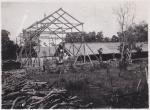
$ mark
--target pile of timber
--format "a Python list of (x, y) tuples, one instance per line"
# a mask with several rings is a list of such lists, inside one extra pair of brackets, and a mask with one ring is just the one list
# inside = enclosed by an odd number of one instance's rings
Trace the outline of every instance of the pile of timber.
[(51, 108), (52, 109), (61, 108), (65, 109), (65, 108), (69, 109), (84, 108), (92, 108), (92, 103), (85, 104), (79, 97), (70, 95), (70, 93), (66, 90), (64, 89), (54, 88), (54, 84), (53, 86), (48, 84), (47, 82), (40, 82), (34, 81), (27, 79), (26, 75), (22, 73), (24, 75), (19, 75), (19, 73), (18, 73), (15, 75), (11, 73), (3, 73), (3, 79), (6, 79), (6, 81), (3, 81), (2, 88), (2, 108), (5, 109), (47, 109)]

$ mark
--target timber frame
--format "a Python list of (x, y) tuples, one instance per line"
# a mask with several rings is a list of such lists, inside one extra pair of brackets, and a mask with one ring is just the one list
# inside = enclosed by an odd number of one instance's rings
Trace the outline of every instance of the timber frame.
[[(25, 29), (23, 29), (23, 33), (20, 34), (21, 42), (20, 40), (20, 45), (22, 45), (22, 47), (18, 56), (18, 60), (21, 62), (22, 66), (26, 65), (27, 64), (29, 66), (33, 66), (32, 64), (33, 52), (31, 51), (33, 42), (36, 42), (37, 45), (33, 48), (36, 50), (37, 54), (37, 56), (33, 58), (38, 62), (40, 67), (40, 59), (39, 55), (40, 49), (40, 39), (43, 39), (52, 40), (54, 45), (56, 46), (57, 45), (55, 41), (54, 43), (54, 39), (58, 39), (62, 41), (63, 42), (65, 42), (65, 35), (68, 33), (76, 32), (81, 34), (81, 38), (82, 37), (83, 29), (83, 23), (78, 20), (68, 13), (61, 8), (47, 16), (44, 16), (44, 18), (34, 23), (30, 26)], [(84, 37), (79, 47), (77, 47), (73, 44), (75, 43), (71, 43), (70, 49), (65, 48), (71, 55), (75, 57), (75, 59), (74, 63), (75, 65), (78, 59), (81, 47), (83, 46), (84, 50), (85, 51), (81, 54), (84, 56), (83, 63), (86, 63), (86, 59), (85, 56), (86, 52), (85, 45), (94, 55), (94, 53), (84, 40)], [(75, 53), (70, 51), (71, 48), (75, 49), (78, 51)], [(92, 65), (93, 65), (92, 61), (89, 55), (87, 55)], [(23, 62), (22, 58), (26, 59)], [(41, 36), (43, 35), (49, 35), (47, 36)], [(27, 51), (28, 48), (28, 53)]]

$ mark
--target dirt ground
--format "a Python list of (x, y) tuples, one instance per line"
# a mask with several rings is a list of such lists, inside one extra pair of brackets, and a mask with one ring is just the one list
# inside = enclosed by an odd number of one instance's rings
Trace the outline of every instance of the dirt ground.
[[(147, 61), (139, 61), (132, 64), (127, 67), (127, 70), (120, 70), (119, 68), (115, 67), (109, 67), (109, 69), (98, 67), (91, 68), (91, 67), (84, 67), (79, 69), (66, 72), (51, 73), (49, 72), (30, 72), (29, 78), (33, 80), (45, 82), (48, 82), (52, 86), (55, 82), (55, 87), (60, 88), (64, 88), (68, 89), (71, 93), (77, 95), (87, 102), (94, 102), (94, 108), (105, 108), (109, 107), (120, 108), (141, 108), (149, 106), (147, 105), (141, 105), (137, 106), (133, 104), (132, 99), (131, 99), (130, 103), (128, 97), (131, 97), (130, 94), (136, 95), (137, 91), (143, 91), (143, 87), (145, 90), (146, 78), (145, 67), (147, 67)], [(121, 95), (116, 99), (112, 99), (112, 100), (122, 100), (122, 98), (119, 99), (120, 96), (127, 94), (129, 94), (129, 96), (122, 97), (127, 99), (122, 101), (124, 102), (124, 103), (117, 101), (118, 102), (113, 101), (111, 102), (112, 94)], [(147, 98), (143, 100), (147, 100), (145, 103), (149, 104)], [(120, 77), (119, 75), (120, 72)], [(128, 103), (130, 104), (125, 104)]]
[[(52, 73), (48, 71), (43, 72), (38, 69), (27, 69), (25, 70), (27, 74), (26, 77), (27, 78), (34, 81), (43, 82), (47, 82), (51, 88), (64, 88), (68, 90), (71, 94), (79, 96), (85, 103), (89, 103), (92, 102), (93, 104), (93, 108), (147, 108), (148, 106), (148, 92), (147, 79), (146, 74), (147, 60), (143, 61), (134, 62), (134, 63), (128, 66), (126, 70), (118, 68), (119, 67), (111, 67), (107, 68), (98, 66), (96, 67), (87, 66), (85, 67), (81, 67), (77, 69), (73, 69), (69, 71), (65, 72), (60, 71), (56, 73)], [(120, 72), (120, 77), (119, 75)]]

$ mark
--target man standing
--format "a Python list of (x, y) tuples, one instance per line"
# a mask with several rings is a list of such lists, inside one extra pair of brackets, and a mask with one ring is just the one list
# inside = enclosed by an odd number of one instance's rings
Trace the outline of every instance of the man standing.
[(99, 61), (102, 62), (102, 53), (103, 49), (101, 47), (99, 50), (98, 48), (99, 57)]
[(64, 51), (64, 43), (61, 43), (58, 48), (58, 52), (59, 62), (60, 64), (63, 63)]

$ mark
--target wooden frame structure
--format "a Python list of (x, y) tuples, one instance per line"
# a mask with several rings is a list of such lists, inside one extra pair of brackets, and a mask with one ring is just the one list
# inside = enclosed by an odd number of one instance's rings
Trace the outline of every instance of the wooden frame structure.
[[(38, 56), (34, 57), (36, 62), (37, 61), (38, 61), (40, 67), (40, 60), (39, 56), (40, 48), (40, 39), (48, 39), (46, 40), (54, 39), (58, 39), (62, 41), (63, 42), (65, 42), (64, 38), (67, 33), (78, 32), (76, 33), (81, 33), (81, 34), (82, 36), (83, 31), (83, 23), (78, 20), (68, 13), (61, 8), (59, 9), (53, 13), (47, 16), (43, 16), (45, 17), (41, 20), (34, 23), (30, 26), (23, 30), (23, 32), (20, 37), (22, 38), (22, 40), (20, 45), (22, 45), (22, 47), (18, 56), (19, 61), (23, 64), (21, 65), (24, 66), (26, 64), (28, 64), (28, 66), (32, 66), (32, 59), (33, 54), (31, 48), (32, 50), (32, 46), (33, 42), (37, 44), (34, 48), (36, 51)], [(95, 54), (94, 53), (89, 46), (85, 43), (84, 38), (83, 39), (78, 49), (72, 42), (70, 48), (76, 49), (77, 50), (76, 54), (73, 50), (73, 52), (70, 51), (70, 49), (65, 48), (72, 56), (76, 57), (74, 63), (75, 65), (78, 59), (81, 47), (83, 46), (84, 50), (84, 52), (81, 54), (85, 56), (84, 57), (83, 63), (86, 63), (85, 54), (86, 50), (85, 50), (85, 46), (87, 46), (93, 54)], [(92, 65), (92, 62), (90, 57), (88, 54), (88, 57)], [(53, 42), (53, 44), (57, 45), (56, 42)], [(21, 59), (24, 57), (24, 61)], [(28, 49), (28, 53), (27, 51)], [(45, 36), (42, 36), (43, 35)], [(24, 53), (24, 56), (23, 55)]]

